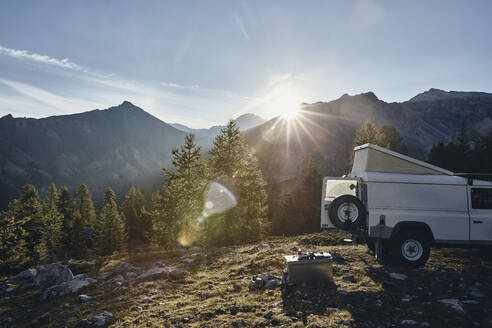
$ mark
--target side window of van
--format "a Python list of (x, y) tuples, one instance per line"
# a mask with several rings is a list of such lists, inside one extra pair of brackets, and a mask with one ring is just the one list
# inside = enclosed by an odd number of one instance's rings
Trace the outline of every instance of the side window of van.
[(475, 209), (492, 209), (492, 188), (472, 188), (471, 191), (471, 196), (472, 208)]

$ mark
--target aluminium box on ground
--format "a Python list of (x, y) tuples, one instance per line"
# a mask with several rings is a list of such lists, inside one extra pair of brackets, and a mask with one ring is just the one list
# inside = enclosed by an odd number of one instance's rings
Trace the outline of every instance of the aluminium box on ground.
[(304, 282), (308, 284), (324, 284), (332, 282), (333, 276), (333, 267), (332, 269), (333, 257), (328, 252), (318, 252), (316, 253), (303, 253), (295, 255), (291, 255), (283, 256), (287, 267), (288, 274), (287, 279), (289, 283), (299, 284)]

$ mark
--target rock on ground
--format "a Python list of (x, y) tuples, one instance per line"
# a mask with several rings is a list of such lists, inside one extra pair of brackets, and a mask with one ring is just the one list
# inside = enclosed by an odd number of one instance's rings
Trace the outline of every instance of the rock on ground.
[(136, 278), (138, 280), (154, 280), (167, 278), (168, 270), (166, 267), (155, 267), (143, 273)]
[(42, 289), (45, 289), (51, 286), (56, 285), (73, 280), (73, 275), (71, 271), (65, 266), (61, 264), (57, 263), (52, 263), (36, 267), (36, 273), (34, 279), (34, 284), (38, 286)]
[(466, 314), (466, 310), (464, 308), (462, 303), (457, 299), (440, 299), (439, 302), (448, 306), (460, 314)]
[(171, 268), (169, 272), (169, 278), (173, 280), (178, 280), (183, 279), (187, 274), (188, 276), (188, 271), (180, 269), (175, 268)]
[(106, 327), (111, 324), (114, 320), (112, 313), (107, 311), (103, 311), (91, 317), (84, 319), (80, 322), (78, 326), (81, 327)]
[(42, 293), (41, 298), (43, 300), (49, 299), (54, 297), (61, 296), (65, 295), (69, 293), (76, 293), (80, 290), (96, 282), (96, 280), (91, 278), (83, 278), (81, 279), (73, 279), (73, 280), (49, 287)]
[(12, 278), (14, 280), (21, 280), (34, 279), (34, 278), (36, 275), (36, 269), (28, 269), (21, 272)]
[(397, 280), (405, 280), (409, 277), (407, 275), (399, 273), (395, 273), (393, 272), (389, 274), (390, 278)]

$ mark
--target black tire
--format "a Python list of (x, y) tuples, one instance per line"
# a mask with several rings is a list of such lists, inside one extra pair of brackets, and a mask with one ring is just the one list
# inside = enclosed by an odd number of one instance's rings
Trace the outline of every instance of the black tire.
[(329, 217), (332, 223), (337, 227), (344, 230), (351, 231), (356, 229), (360, 226), (362, 226), (365, 221), (366, 216), (366, 212), (364, 206), (360, 200), (356, 197), (351, 195), (342, 195), (333, 200), (330, 205), (328, 211)]
[(417, 231), (400, 232), (392, 242), (392, 251), (394, 260), (399, 264), (407, 266), (416, 267), (424, 266), (428, 259), (430, 254), (431, 241), (424, 233)]

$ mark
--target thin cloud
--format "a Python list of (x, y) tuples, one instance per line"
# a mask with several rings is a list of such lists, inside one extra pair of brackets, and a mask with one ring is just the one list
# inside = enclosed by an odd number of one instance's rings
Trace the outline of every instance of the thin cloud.
[(0, 78), (0, 82), (26, 97), (50, 107), (56, 109), (64, 114), (71, 113), (75, 111), (79, 111), (90, 108), (95, 108), (98, 104), (89, 101), (59, 96), (34, 86), (27, 84)]
[[(68, 77), (72, 79), (73, 86), (84, 96), (77, 98), (64, 96), (61, 88), (57, 89), (56, 94), (41, 87), (13, 80), (0, 76), (0, 84), (16, 92), (16, 95), (6, 94), (0, 91), (0, 113), (13, 112), (21, 115), (43, 117), (41, 116), (73, 113), (92, 108), (105, 108), (119, 103), (125, 99), (129, 100), (142, 107), (152, 114), (166, 121), (177, 121), (195, 127), (224, 123), (216, 119), (196, 119), (202, 108), (222, 107), (227, 108), (241, 107), (252, 99), (227, 90), (208, 88), (196, 85), (184, 85), (176, 83), (159, 81), (137, 81), (122, 77), (117, 74), (99, 71), (79, 65), (67, 59), (59, 59), (27, 51), (8, 48), (0, 45), (0, 55), (16, 58), (20, 60), (37, 62), (44, 65), (66, 69), (66, 72), (54, 71), (55, 75), (68, 73)], [(220, 105), (216, 104), (216, 99), (223, 99)], [(92, 86), (87, 90), (87, 83)], [(182, 115), (176, 116), (176, 111)]]
[(244, 37), (246, 41), (249, 41), (250, 38), (248, 33), (244, 25), (241, 20), (237, 14), (232, 14), (232, 15), (237, 26), (240, 31)]
[(79, 71), (84, 71), (84, 68), (77, 64), (71, 61), (67, 58), (62, 59), (58, 59), (45, 55), (38, 54), (36, 53), (32, 53), (26, 50), (21, 50), (9, 48), (0, 45), (0, 54), (20, 59), (25, 59), (34, 61), (46, 64), (74, 70)]

